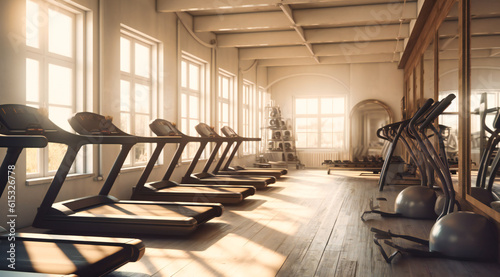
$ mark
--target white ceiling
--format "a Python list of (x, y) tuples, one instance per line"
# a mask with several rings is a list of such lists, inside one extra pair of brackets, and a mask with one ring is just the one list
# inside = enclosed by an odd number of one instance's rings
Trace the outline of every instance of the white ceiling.
[(195, 34), (210, 32), (215, 34), (217, 47), (238, 47), (241, 60), (258, 60), (260, 66), (328, 64), (382, 62), (398, 62), (403, 48), (404, 39), (409, 37), (410, 21), (417, 18), (417, 4), (416, 0), (265, 0), (157, 0), (157, 11), (162, 12), (174, 12), (181, 13), (184, 20), (188, 18)]

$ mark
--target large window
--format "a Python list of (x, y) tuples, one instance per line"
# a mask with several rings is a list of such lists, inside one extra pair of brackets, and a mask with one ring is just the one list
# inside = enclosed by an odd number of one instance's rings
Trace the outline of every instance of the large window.
[[(47, 112), (50, 119), (60, 127), (68, 131), (72, 131), (67, 120), (75, 111), (85, 109), (84, 104), (85, 76), (83, 66), (85, 53), (84, 48), (85, 42), (85, 12), (74, 6), (67, 4), (52, 5), (45, 1), (30, 0), (26, 2), (26, 105), (41, 108)], [(66, 145), (51, 143), (44, 149), (27, 149), (27, 178), (47, 177), (55, 174), (66, 151)], [(85, 171), (84, 160), (87, 151), (84, 150), (77, 158), (77, 162), (70, 171), (72, 173)]]
[(234, 84), (235, 76), (223, 70), (219, 69), (219, 79), (218, 81), (219, 85), (217, 101), (218, 103), (218, 123), (217, 130), (219, 130), (225, 126), (229, 126), (236, 130), (235, 121), (236, 123), (235, 112), (235, 105), (236, 97), (235, 93)]
[[(453, 159), (457, 158), (458, 152), (458, 101), (453, 101), (449, 107), (439, 117), (439, 124), (443, 125), (447, 127), (446, 132), (444, 132), (447, 155), (448, 158)], [(480, 95), (476, 94), (471, 96), (471, 111), (479, 107), (479, 102)], [(479, 147), (479, 130), (471, 130), (473, 134), (472, 139), (473, 149), (476, 145), (475, 144), (476, 142)], [(441, 100), (451, 93), (457, 95), (457, 91), (442, 91), (439, 96), (439, 100)], [(479, 117), (473, 115), (473, 119), (479, 119)]]
[[(157, 42), (140, 33), (127, 28), (122, 30), (120, 41), (120, 123), (120, 127), (126, 132), (141, 136), (150, 136), (151, 132), (148, 125), (156, 113), (156, 109), (153, 103), (157, 103), (156, 98), (156, 88), (154, 80), (157, 72), (156, 59), (158, 48)], [(146, 164), (151, 153), (151, 144), (146, 144), (142, 143), (134, 146), (129, 155), (124, 165), (128, 167), (142, 166)]]
[[(471, 121), (471, 158), (475, 163), (479, 163), (480, 156), (485, 146), (488, 134), (483, 126), (493, 129), (493, 124), (496, 114), (495, 107), (500, 107), (500, 91), (489, 89), (473, 90), (472, 89), (470, 99)], [(459, 123), (458, 101), (453, 101), (450, 105), (439, 117), (439, 124), (447, 127), (443, 134), (447, 157), (448, 158), (453, 160), (458, 158), (458, 127)], [(458, 91), (452, 90), (447, 91), (440, 91), (439, 100), (443, 99), (449, 94), (453, 94), (457, 95)], [(489, 109), (491, 111), (485, 115), (484, 122), (481, 122), (480, 112), (485, 109)]]
[[(205, 75), (206, 63), (195, 57), (186, 53), (183, 53), (181, 61), (181, 75), (180, 98), (180, 128), (183, 133), (193, 136), (198, 136), (194, 126), (205, 120), (204, 114), (208, 112), (205, 109), (208, 105), (205, 100)], [(183, 153), (182, 160), (189, 160), (193, 158), (199, 146), (199, 143), (189, 143)]]
[(262, 137), (263, 131), (262, 126), (265, 126), (266, 124), (263, 125), (265, 108), (270, 99), (269, 93), (262, 87), (259, 87), (257, 98), (258, 98), (257, 103), (257, 121), (256, 125), (257, 129), (257, 135), (258, 137)]
[(319, 97), (295, 98), (295, 132), (297, 140), (296, 148), (312, 148), (341, 149), (345, 147), (345, 97), (340, 96), (336, 97)]
[[(255, 104), (256, 98), (254, 84), (248, 81), (244, 80), (243, 84), (242, 103), (242, 121), (243, 137), (251, 137), (255, 136), (255, 127), (256, 129), (255, 120)], [(243, 142), (243, 155), (256, 154), (256, 142)]]

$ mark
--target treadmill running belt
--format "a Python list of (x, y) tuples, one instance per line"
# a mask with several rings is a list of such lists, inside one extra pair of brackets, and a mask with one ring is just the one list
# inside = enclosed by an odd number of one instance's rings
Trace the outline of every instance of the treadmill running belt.
[[(124, 247), (104, 245), (77, 244), (70, 242), (56, 242), (28, 241), (16, 240), (16, 268), (31, 272), (40, 272), (52, 274), (76, 274), (80, 276), (96, 276), (96, 274), (102, 274), (94, 271), (95, 268), (100, 268), (100, 265), (119, 263), (126, 254), (127, 250)], [(4, 236), (0, 242), (0, 258), (2, 261), (0, 265), (0, 270), (13, 270), (7, 267), (9, 263), (6, 262), (9, 254), (7, 247), (10, 244)]]
[[(233, 187), (222, 187), (218, 188), (214, 187), (201, 187), (191, 186), (193, 187), (187, 186), (177, 186), (173, 187), (170, 187), (166, 189), (165, 190), (169, 192), (176, 193), (191, 193), (208, 194), (210, 195), (215, 194), (219, 194), (223, 192), (226, 193), (243, 193), (247, 191), (248, 189), (244, 187), (240, 188), (236, 187), (232, 188)], [(158, 190), (161, 191), (163, 190)]]
[(209, 206), (175, 206), (147, 204), (148, 205), (134, 204), (129, 204), (125, 203), (120, 203), (101, 205), (83, 210), (74, 214), (79, 216), (83, 214), (95, 215), (104, 217), (109, 216), (115, 217), (120, 215), (128, 216), (149, 217), (147, 216), (178, 219), (184, 219), (187, 217), (192, 217), (198, 222), (205, 222), (217, 215), (215, 210)]

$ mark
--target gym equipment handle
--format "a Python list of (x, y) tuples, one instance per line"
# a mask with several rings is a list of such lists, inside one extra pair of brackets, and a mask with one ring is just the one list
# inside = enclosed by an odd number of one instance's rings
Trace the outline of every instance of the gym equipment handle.
[(444, 112), (444, 111), (451, 103), (456, 97), (454, 94), (449, 94), (447, 97), (442, 100), (439, 104), (428, 116), (426, 120), (422, 123), (420, 127), (420, 131), (424, 130), (425, 129), (440, 115)]

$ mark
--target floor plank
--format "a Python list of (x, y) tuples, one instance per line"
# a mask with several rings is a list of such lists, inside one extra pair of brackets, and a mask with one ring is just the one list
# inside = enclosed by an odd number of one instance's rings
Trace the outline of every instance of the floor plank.
[[(209, 222), (189, 237), (142, 237), (147, 247), (145, 256), (138, 262), (129, 264), (108, 275), (113, 277), (137, 276), (290, 276), (500, 276), (500, 265), (475, 262), (416, 258), (399, 255), (390, 266), (385, 262), (373, 242), (373, 236), (369, 230), (373, 227), (426, 238), (433, 224), (433, 220), (417, 220), (394, 218), (382, 218), (377, 215), (368, 215), (366, 223), (360, 220), (361, 213), (368, 208), (368, 200), (384, 196), (388, 201), (380, 201), (381, 208), (392, 212), (395, 198), (404, 186), (386, 186), (383, 192), (378, 192), (377, 175), (360, 176), (360, 172), (334, 171), (328, 176), (325, 170), (292, 170), (289, 175), (267, 189), (258, 191), (256, 195), (237, 206), (226, 206), (223, 216)], [(397, 244), (412, 245), (400, 240), (394, 239)]]

